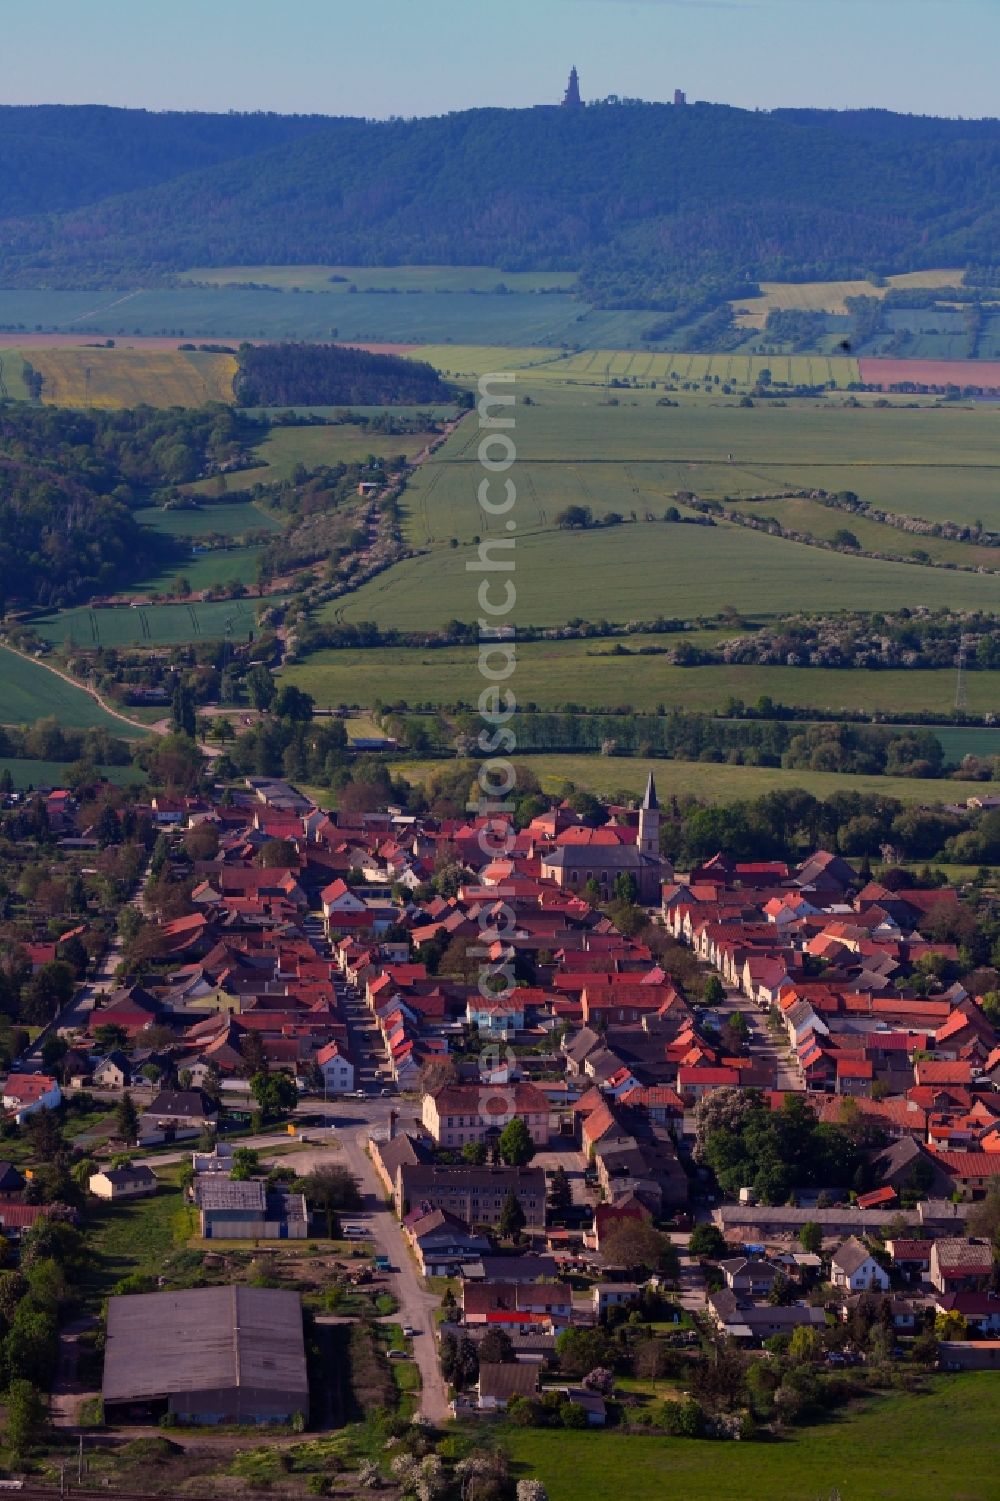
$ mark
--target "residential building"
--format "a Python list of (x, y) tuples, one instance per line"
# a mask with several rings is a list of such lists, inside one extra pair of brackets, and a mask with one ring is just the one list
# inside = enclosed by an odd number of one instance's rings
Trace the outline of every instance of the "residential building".
[(92, 1174), (87, 1181), (90, 1193), (101, 1199), (114, 1202), (155, 1195), (158, 1188), (158, 1179), (150, 1167), (136, 1164), (131, 1164), (116, 1169), (108, 1168)]
[(851, 1291), (875, 1290), (885, 1292), (889, 1287), (889, 1275), (860, 1240), (852, 1236), (835, 1251), (831, 1259), (831, 1272), (830, 1279), (834, 1286)]

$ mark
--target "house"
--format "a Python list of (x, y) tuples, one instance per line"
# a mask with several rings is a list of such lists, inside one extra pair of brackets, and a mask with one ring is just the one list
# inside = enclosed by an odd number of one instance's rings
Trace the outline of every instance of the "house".
[(92, 1080), (96, 1087), (107, 1089), (124, 1089), (130, 1087), (133, 1081), (132, 1068), (126, 1055), (121, 1050), (114, 1050), (98, 1062), (92, 1073)]
[(397, 1212), (402, 1218), (417, 1206), (427, 1205), (446, 1210), (468, 1225), (495, 1228), (499, 1222), (505, 1199), (510, 1191), (515, 1192), (524, 1213), (527, 1231), (544, 1230), (546, 1206), (545, 1172), (540, 1168), (429, 1164), (403, 1162), (397, 1167), (394, 1199)]
[(622, 1283), (596, 1283), (590, 1289), (595, 1317), (599, 1320), (606, 1316), (609, 1310), (620, 1307), (626, 1307), (632, 1303), (641, 1295), (642, 1289), (638, 1284), (627, 1282)]
[(235, 1181), (217, 1174), (208, 1174), (202, 1182), (195, 1178), (193, 1196), (200, 1212), (200, 1234), (205, 1239), (280, 1240), (307, 1238), (309, 1221), (304, 1195), (279, 1191), (269, 1191), (262, 1180)]
[(403, 1222), (403, 1231), (414, 1250), (424, 1276), (451, 1276), (463, 1274), (470, 1263), (478, 1263), (492, 1248), (488, 1237), (471, 1231), (463, 1220), (445, 1210), (418, 1206)]
[(860, 1240), (851, 1235), (833, 1254), (831, 1261), (831, 1281), (834, 1286), (851, 1291), (877, 1290), (884, 1292), (889, 1288), (889, 1276)]
[(825, 1310), (799, 1303), (776, 1307), (759, 1303), (734, 1292), (727, 1287), (708, 1296), (708, 1309), (720, 1331), (728, 1337), (738, 1341), (759, 1343), (778, 1334), (791, 1334), (795, 1328), (802, 1326), (820, 1329), (825, 1326)]
[(493, 999), (476, 994), (469, 997), (466, 1009), (466, 1019), (469, 1025), (474, 1027), (483, 1035), (504, 1040), (513, 1037), (525, 1029), (525, 1017), (524, 1006), (517, 1001), (518, 992), (515, 988), (507, 1000)]
[(533, 1397), (539, 1391), (539, 1368), (537, 1364), (525, 1362), (512, 1362), (503, 1364), (480, 1364), (477, 1388), (477, 1406), (482, 1411), (503, 1411), (514, 1397)]
[(26, 1118), (40, 1110), (57, 1108), (62, 1101), (62, 1093), (56, 1078), (42, 1074), (11, 1073), (4, 1084), (2, 1100), (4, 1108), (12, 1113), (16, 1124), (21, 1125)]
[(723, 1274), (727, 1287), (736, 1293), (754, 1297), (766, 1297), (771, 1291), (778, 1277), (786, 1275), (780, 1266), (759, 1257), (736, 1257), (720, 1261), (718, 1265)]
[(157, 1192), (158, 1180), (155, 1174), (149, 1167), (138, 1165), (129, 1165), (116, 1169), (105, 1169), (91, 1175), (88, 1180), (89, 1192), (99, 1198), (114, 1202), (153, 1195)]
[(9, 1161), (0, 1161), (0, 1204), (7, 1202), (21, 1202), (26, 1184), (26, 1179)]
[(549, 1139), (549, 1107), (546, 1095), (533, 1085), (521, 1082), (504, 1085), (448, 1085), (434, 1093), (423, 1095), (422, 1124), (439, 1146), (459, 1148), (471, 1142), (485, 1142), (499, 1134), (516, 1115), (524, 1121), (536, 1146), (545, 1147)]
[(309, 1413), (309, 1395), (300, 1297), (293, 1291), (243, 1286), (221, 1286), (109, 1298), (102, 1395), (108, 1422), (155, 1422), (167, 1414), (187, 1424), (290, 1424), (297, 1414)]
[(465, 1324), (498, 1325), (506, 1328), (521, 1327), (526, 1329), (539, 1324), (561, 1328), (571, 1323), (573, 1318), (573, 1293), (565, 1283), (518, 1283), (473, 1281), (465, 1280), (462, 1285), (461, 1299)]
[(218, 1105), (200, 1090), (177, 1091), (165, 1090), (159, 1092), (147, 1109), (141, 1114), (139, 1124), (139, 1142), (144, 1145), (155, 1144), (199, 1136), (204, 1130), (215, 1130), (218, 1118)]
[(355, 1067), (339, 1042), (332, 1041), (319, 1049), (314, 1057), (323, 1079), (324, 1094), (348, 1093), (355, 1088)]
[(931, 1283), (939, 1293), (947, 1293), (982, 1290), (990, 1280), (993, 1269), (992, 1249), (988, 1241), (969, 1238), (943, 1238), (934, 1241), (931, 1247), (929, 1269)]
[(939, 1294), (934, 1303), (936, 1312), (945, 1315), (954, 1313), (964, 1318), (969, 1329), (977, 1331), (980, 1335), (993, 1336), (1000, 1335), (1000, 1296), (991, 1291), (966, 1291)]
[(930, 1269), (931, 1240), (895, 1238), (886, 1241), (886, 1248), (890, 1255), (894, 1266), (911, 1280), (920, 1280)]

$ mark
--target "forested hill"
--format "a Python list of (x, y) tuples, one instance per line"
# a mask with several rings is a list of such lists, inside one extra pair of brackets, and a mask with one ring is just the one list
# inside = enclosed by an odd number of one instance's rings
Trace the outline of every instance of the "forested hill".
[[(137, 140), (158, 120), (178, 121), (170, 152), (132, 152), (134, 171), (161, 172), (161, 181), (123, 193), (118, 169), (107, 160), (128, 136), (132, 114), (120, 111), (104, 138), (90, 125), (75, 207), (33, 202), (24, 181), (0, 212), (0, 284), (132, 286), (195, 265), (303, 263), (481, 263), (507, 269), (584, 267), (583, 290), (604, 304), (631, 302), (670, 308), (680, 287), (741, 283), (761, 277), (839, 277), (939, 265), (992, 264), (1000, 225), (1000, 122), (912, 118), (880, 112), (742, 111), (725, 106), (602, 105), (577, 111), (484, 109), (412, 121), (299, 120), (288, 127), (297, 138), (275, 143), (280, 121), (267, 117), (136, 116)], [(16, 135), (0, 111), (0, 162), (37, 159), (44, 112), (34, 134), (29, 119)], [(231, 158), (199, 166), (192, 160), (201, 129), (214, 150)], [(253, 148), (236, 153), (236, 137)]]
[(23, 214), (61, 212), (108, 197), (165, 182), (187, 173), (293, 142), (317, 129), (329, 129), (334, 122), (327, 116), (286, 116), (264, 113), (247, 114), (163, 113), (98, 106), (41, 105), (37, 106), (0, 106), (0, 219)]
[(375, 354), (346, 346), (289, 342), (256, 346), (244, 343), (240, 348), (234, 389), (239, 403), (248, 406), (432, 404), (451, 400), (455, 395), (430, 364), (394, 355)]

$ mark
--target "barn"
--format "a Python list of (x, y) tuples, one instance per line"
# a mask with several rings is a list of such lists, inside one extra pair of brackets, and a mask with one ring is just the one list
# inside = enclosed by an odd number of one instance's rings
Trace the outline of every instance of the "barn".
[(108, 1421), (150, 1421), (170, 1412), (183, 1422), (209, 1424), (285, 1423), (297, 1413), (308, 1414), (309, 1396), (300, 1297), (291, 1291), (241, 1286), (215, 1287), (114, 1297), (109, 1300), (103, 1386), (104, 1409)]

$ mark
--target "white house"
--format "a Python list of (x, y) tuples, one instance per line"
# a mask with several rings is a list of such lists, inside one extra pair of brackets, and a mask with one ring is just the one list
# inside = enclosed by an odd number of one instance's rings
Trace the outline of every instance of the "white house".
[(116, 1169), (106, 1169), (90, 1175), (88, 1182), (89, 1191), (98, 1198), (115, 1202), (156, 1194), (158, 1181), (154, 1172), (146, 1166), (129, 1165)]
[(883, 1292), (889, 1289), (889, 1276), (858, 1238), (852, 1236), (839, 1247), (831, 1259), (831, 1281), (835, 1286), (852, 1291), (862, 1291), (873, 1290)]
[(62, 1101), (60, 1086), (55, 1078), (41, 1074), (29, 1074), (11, 1073), (4, 1085), (2, 1102), (5, 1109), (13, 1112), (15, 1121), (19, 1125), (30, 1115), (42, 1109), (56, 1109)]
[(324, 1080), (324, 1092), (333, 1094), (351, 1092), (355, 1087), (355, 1067), (335, 1040), (317, 1051), (316, 1062)]

